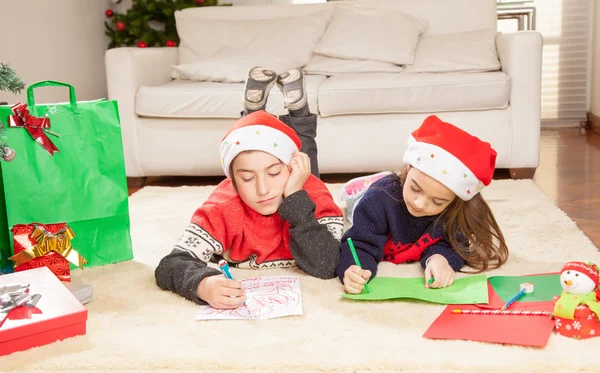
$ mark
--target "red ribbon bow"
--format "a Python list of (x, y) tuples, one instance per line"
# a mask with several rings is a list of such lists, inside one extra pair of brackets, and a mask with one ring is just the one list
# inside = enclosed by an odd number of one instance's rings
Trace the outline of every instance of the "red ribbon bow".
[(11, 107), (11, 109), (14, 115), (9, 116), (9, 127), (24, 127), (35, 141), (39, 143), (47, 152), (53, 156), (55, 152), (59, 152), (59, 149), (55, 145), (48, 137), (44, 131), (44, 129), (50, 129), (50, 122), (49, 118), (43, 117), (41, 118), (32, 116), (27, 108), (27, 104), (19, 103)]

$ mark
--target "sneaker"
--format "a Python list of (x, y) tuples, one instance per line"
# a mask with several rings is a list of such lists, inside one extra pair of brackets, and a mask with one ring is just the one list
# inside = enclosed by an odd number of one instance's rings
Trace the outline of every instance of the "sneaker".
[(280, 74), (277, 78), (277, 85), (282, 92), (284, 97), (285, 105), (289, 112), (303, 110), (306, 105), (307, 107), (307, 99), (304, 75), (300, 69), (292, 69)]
[(258, 66), (253, 68), (249, 71), (246, 83), (244, 95), (244, 106), (248, 113), (265, 109), (268, 96), (270, 90), (273, 86), (278, 75), (272, 70)]

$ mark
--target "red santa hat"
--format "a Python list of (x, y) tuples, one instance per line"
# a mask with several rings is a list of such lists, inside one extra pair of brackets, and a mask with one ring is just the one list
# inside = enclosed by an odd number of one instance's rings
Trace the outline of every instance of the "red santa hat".
[(258, 111), (240, 118), (227, 133), (222, 140), (220, 147), (221, 162), (225, 175), (231, 179), (230, 168), (231, 163), (236, 156), (243, 151), (256, 150), (263, 151), (276, 157), (286, 164), (290, 162), (294, 153), (299, 151), (301, 147), (301, 141), (293, 129), (274, 116), (262, 111)]
[(437, 116), (433, 115), (426, 118), (420, 127), (412, 133), (408, 140), (408, 148), (403, 157), (404, 162), (412, 166), (443, 184), (455, 193), (460, 198), (465, 201), (470, 200), (486, 186), (490, 184), (494, 172), (497, 152), (489, 144), (449, 123), (443, 122)]
[(599, 280), (599, 271), (598, 266), (592, 263), (587, 263), (579, 261), (572, 261), (566, 263), (561, 270), (561, 274), (566, 271), (571, 270), (579, 272), (585, 275), (591, 279), (596, 285), (598, 288)]

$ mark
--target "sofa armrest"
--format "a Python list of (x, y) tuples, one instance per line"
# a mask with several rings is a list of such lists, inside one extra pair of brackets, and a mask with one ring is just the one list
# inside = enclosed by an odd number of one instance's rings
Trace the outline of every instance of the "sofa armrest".
[(522, 31), (514, 33), (499, 33), (496, 39), (497, 48), (503, 71), (511, 77), (511, 86), (510, 105), (512, 109), (512, 143), (510, 157), (511, 168), (532, 168), (537, 167), (539, 163), (541, 100), (541, 81), (542, 47), (543, 41), (540, 33), (533, 31)]
[(177, 54), (177, 48), (168, 48), (118, 48), (106, 50), (105, 59), (108, 94), (108, 98), (118, 102), (123, 140), (126, 171), (127, 176), (133, 177), (144, 176), (137, 139), (137, 129), (138, 117), (135, 113), (135, 97), (140, 85), (158, 85), (163, 84), (171, 80), (170, 74), (172, 65), (176, 64)]

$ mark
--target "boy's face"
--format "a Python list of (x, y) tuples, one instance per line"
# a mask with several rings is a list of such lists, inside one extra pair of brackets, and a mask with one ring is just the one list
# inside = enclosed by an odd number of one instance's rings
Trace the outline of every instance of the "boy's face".
[(245, 151), (236, 156), (232, 163), (232, 175), (240, 198), (252, 209), (263, 215), (268, 215), (276, 213), (283, 199), (283, 191), (290, 175), (287, 165), (271, 154), (261, 151)]
[(451, 190), (441, 183), (413, 167), (409, 167), (409, 169), (406, 180), (403, 186), (403, 198), (410, 214), (416, 217), (432, 216), (440, 214), (457, 196)]

